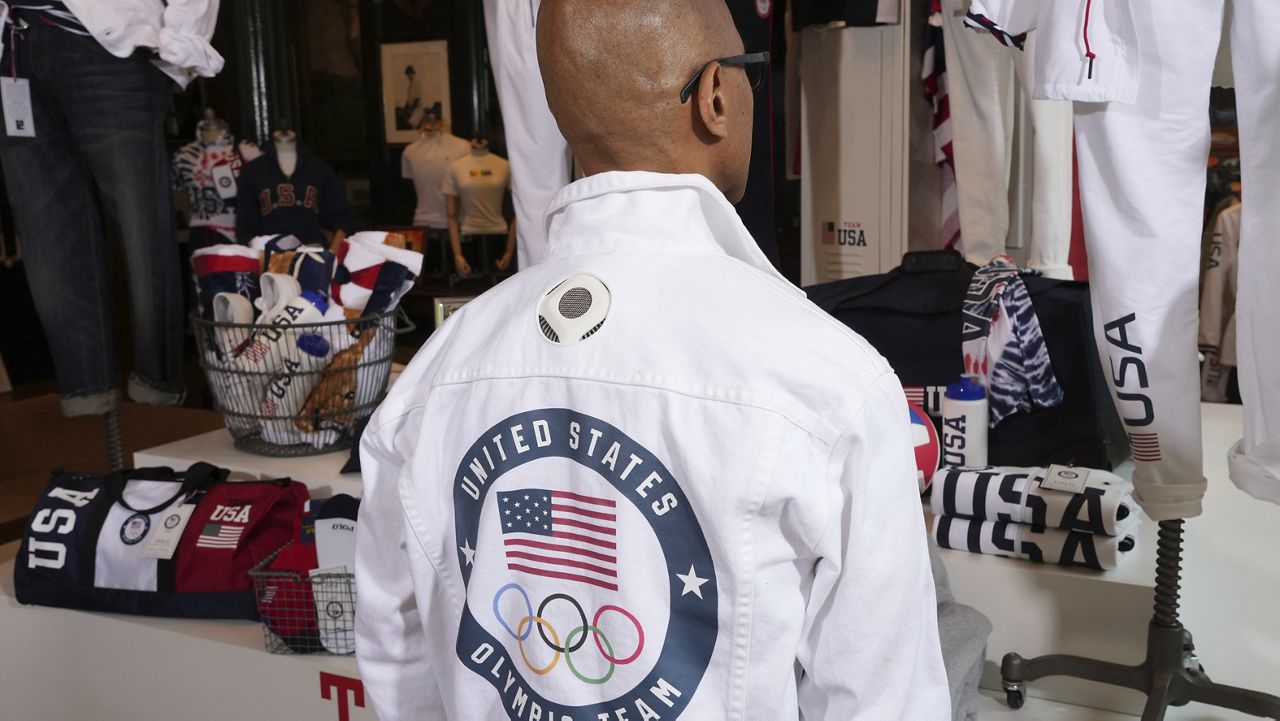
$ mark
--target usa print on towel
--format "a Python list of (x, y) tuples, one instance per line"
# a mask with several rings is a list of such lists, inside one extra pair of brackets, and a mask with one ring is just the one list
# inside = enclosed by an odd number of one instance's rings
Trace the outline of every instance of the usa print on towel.
[(467, 598), (460, 621), (456, 652), (460, 663), (492, 684), (511, 720), (566, 721), (603, 718), (676, 719), (683, 713), (708, 667), (718, 636), (718, 587), (712, 556), (695, 512), (676, 479), (659, 458), (621, 430), (600, 419), (567, 409), (542, 409), (517, 414), (498, 423), (480, 436), (459, 462), (453, 492), (457, 556)]

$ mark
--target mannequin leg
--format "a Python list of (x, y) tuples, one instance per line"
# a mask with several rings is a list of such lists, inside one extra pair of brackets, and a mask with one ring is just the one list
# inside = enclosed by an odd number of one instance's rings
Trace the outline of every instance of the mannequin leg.
[(1008, 187), (1012, 133), (1012, 99), (1013, 65), (1009, 49), (1001, 46), (989, 37), (964, 27), (963, 22), (965, 10), (948, 8), (946, 3), (942, 14), (952, 130), (961, 235), (960, 246), (967, 260), (982, 266), (1004, 251), (1009, 226)]
[[(31, 79), (31, 97), (36, 138), (13, 138), (0, 133), (0, 158), (23, 252), (23, 262), (35, 304), (51, 350), (60, 390), (62, 412), (68, 416), (105, 414), (117, 406), (120, 398), (110, 304), (106, 280), (107, 257), (101, 222), (101, 215), (82, 155), (75, 146), (60, 103), (51, 86), (45, 82), (47, 63), (29, 63), (26, 51), (39, 35), (18, 41), (25, 74)], [(12, 48), (8, 48), (4, 60), (7, 65)]]
[(135, 369), (129, 383), (129, 394), (134, 400), (155, 405), (180, 403), (184, 394), (181, 367), (184, 322), (181, 283), (169, 177), (169, 161), (163, 143), (163, 120), (175, 89), (171, 81), (143, 57), (116, 59), (90, 39), (79, 39), (85, 42), (68, 43), (65, 52), (66, 63), (74, 63), (75, 73), (59, 73), (52, 82), (66, 112), (71, 131), (112, 217), (119, 223), (128, 274)]
[(518, 238), (517, 247), (518, 267), (525, 268), (540, 260), (545, 253), (546, 239), (542, 216), (560, 188), (569, 183), (572, 170), (571, 155), (546, 102), (544, 87), (537, 62), (535, 28), (539, 0), (484, 0), (484, 13), (490, 56), (500, 103), (502, 107), (511, 169)]
[(1206, 108), (1223, 10), (1221, 0), (1139, 0), (1131, 3), (1140, 35), (1142, 79), (1135, 105), (1075, 103), (1080, 182), (1096, 332), (1102, 363), (1134, 451), (1136, 496), (1144, 509), (1155, 521), (1198, 516), (1204, 489), (1200, 419), (1197, 298), (1200, 239), (1209, 138)]
[(1028, 266), (1052, 278), (1071, 279), (1073, 274), (1069, 261), (1072, 220), (1072, 190), (1073, 115), (1071, 102), (1032, 99), (1032, 86), (1034, 82), (1034, 57), (1036, 33), (1030, 33), (1025, 52), (1014, 52), (1015, 73), (1027, 102), (1032, 132), (1032, 181), (1031, 234)]
[(1274, 276), (1280, 269), (1280, 245), (1274, 236), (1280, 222), (1280, 106), (1280, 50), (1273, 33), (1275, 23), (1280, 22), (1280, 7), (1272, 0), (1235, 0), (1231, 31), (1232, 63), (1236, 81), (1242, 168), (1242, 199), (1236, 312), (1237, 354), (1241, 395), (1245, 404), (1245, 437), (1229, 454), (1231, 479), (1244, 490), (1258, 498), (1280, 503), (1280, 373), (1276, 368), (1280, 358), (1280, 291)]

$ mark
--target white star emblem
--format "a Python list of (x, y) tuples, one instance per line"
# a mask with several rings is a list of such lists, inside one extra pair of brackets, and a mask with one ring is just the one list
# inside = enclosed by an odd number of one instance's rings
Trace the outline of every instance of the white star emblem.
[(674, 574), (684, 583), (681, 595), (682, 596), (692, 592), (700, 598), (703, 598), (700, 590), (702, 585), (706, 583), (709, 579), (698, 577), (692, 564), (687, 574)]
[(543, 527), (545, 531), (545, 529), (548, 529), (548, 527), (545, 523), (542, 527)]
[(510, 515), (510, 510), (508, 509), (504, 511), (505, 516), (506, 515)]
[(531, 523), (530, 522), (526, 522), (526, 526), (529, 527), (531, 527)]
[(508, 528), (512, 527), (512, 524), (509, 522), (506, 524)]
[(469, 544), (469, 539), (463, 542), (465, 546), (459, 547), (465, 558), (466, 565), (472, 565), (473, 563), (476, 550), (471, 548)]
[(502, 498), (503, 502), (507, 502), (509, 500), (508, 497), (505, 496)]
[(529, 500), (530, 497), (528, 495), (524, 495), (524, 500)]
[(535, 507), (539, 507), (540, 505), (540, 503), (536, 502), (533, 504)]

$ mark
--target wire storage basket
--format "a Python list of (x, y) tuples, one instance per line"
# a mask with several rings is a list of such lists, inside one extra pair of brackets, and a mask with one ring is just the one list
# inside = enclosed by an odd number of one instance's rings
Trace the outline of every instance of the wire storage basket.
[(273, 553), (250, 571), (259, 612), (263, 626), (266, 651), (277, 654), (304, 654), (349, 655), (355, 652), (355, 612), (356, 594), (353, 574), (346, 572), (315, 571), (306, 577), (296, 571), (272, 570), (271, 566), (284, 548)]
[(261, 455), (287, 457), (311, 455), (350, 448), (357, 422), (369, 416), (385, 395), (395, 343), (395, 312), (355, 319), (315, 323), (263, 325), (220, 322), (192, 316), (200, 361), (214, 398), (214, 402), (239, 449)]

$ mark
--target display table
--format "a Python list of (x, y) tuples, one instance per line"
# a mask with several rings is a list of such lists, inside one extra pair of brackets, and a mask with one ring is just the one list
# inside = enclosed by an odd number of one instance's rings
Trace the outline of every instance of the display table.
[[(330, 719), (374, 719), (370, 710), (356, 707), (354, 691), (336, 690), (344, 684), (356, 689), (357, 670), (351, 658), (280, 656), (264, 652), (261, 627), (254, 623), (155, 619), (19, 606), (12, 596), (12, 565), (17, 543), (0, 548), (0, 717), (37, 721), (67, 721), (92, 718), (106, 721)], [(1280, 691), (1280, 625), (1275, 622), (1275, 599), (1280, 596), (1280, 508), (1253, 500), (1233, 487), (1226, 476), (1225, 450), (1239, 437), (1242, 421), (1240, 407), (1204, 406), (1206, 473), (1210, 484), (1203, 517), (1188, 522), (1182, 611), (1208, 673), (1217, 681), (1272, 692)], [(1150, 611), (1155, 549), (1155, 523), (1147, 523), (1137, 547), (1117, 571), (1102, 574), (942, 550), (957, 598), (989, 615), (994, 625), (983, 686), (999, 690), (999, 658), (1008, 650), (1030, 655), (1053, 652), (1076, 653), (1124, 662), (1140, 661)], [(299, 459), (264, 458), (236, 451), (224, 430), (136, 453), (134, 465), (186, 465), (201, 459), (253, 476), (290, 476), (307, 484), (318, 497), (333, 492), (359, 493), (359, 477), (338, 474), (346, 453)], [(1027, 708), (1015, 714), (986, 698), (980, 718), (1077, 721), (1114, 720), (1115, 715), (1062, 703), (1138, 713), (1142, 702), (1139, 694), (1079, 681), (1048, 679), (1029, 684)], [(1194, 706), (1170, 709), (1169, 720), (1252, 718), (1226, 711)], [(349, 716), (339, 716), (339, 697), (347, 700)]]

